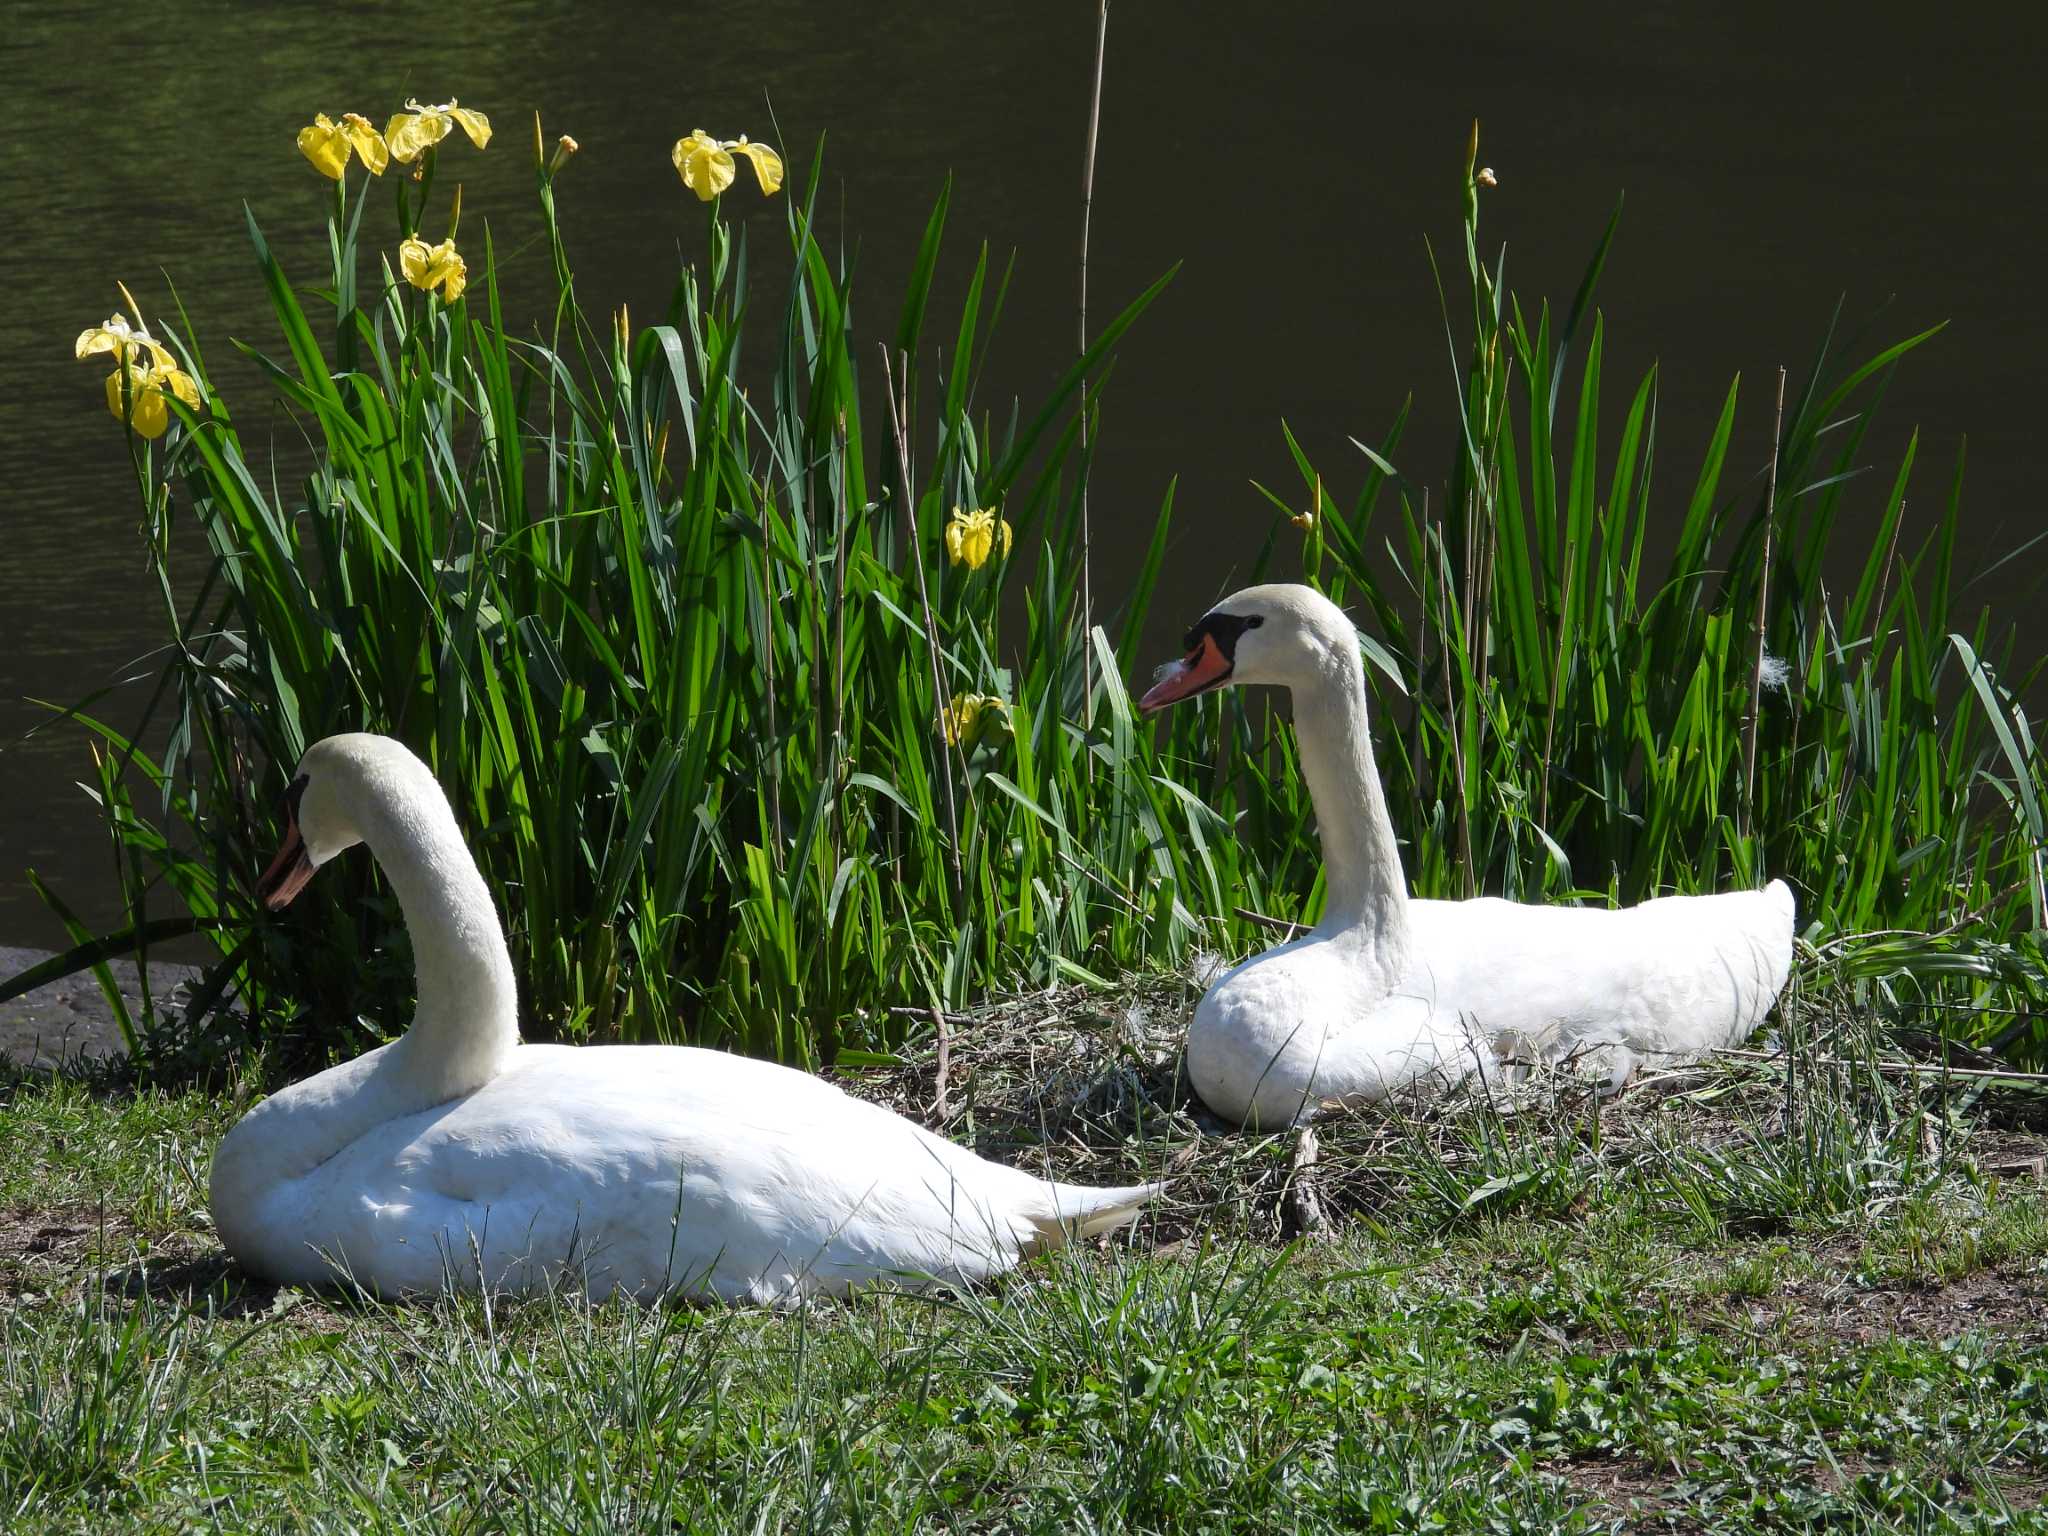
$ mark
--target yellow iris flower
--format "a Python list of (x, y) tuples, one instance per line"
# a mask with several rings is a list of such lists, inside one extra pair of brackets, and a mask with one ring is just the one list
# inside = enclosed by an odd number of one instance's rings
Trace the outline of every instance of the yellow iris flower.
[(174, 369), (175, 359), (168, 349), (144, 330), (131, 328), (123, 314), (117, 312), (102, 325), (89, 328), (80, 334), (75, 345), (75, 356), (80, 359), (101, 353), (114, 353), (120, 362), (128, 361), (135, 353), (146, 352), (154, 369)]
[(430, 247), (424, 240), (415, 237), (404, 240), (400, 248), (400, 264), (403, 275), (414, 287), (430, 291), (439, 287), (445, 302), (451, 304), (461, 297), (466, 287), (467, 275), (466, 263), (457, 250), (452, 237)]
[(942, 714), (942, 728), (947, 745), (958, 745), (1008, 725), (1008, 706), (1000, 697), (980, 694), (961, 694), (953, 697)]
[(116, 419), (126, 421), (145, 438), (158, 439), (169, 426), (169, 412), (163, 393), (167, 389), (194, 410), (201, 404), (196, 381), (177, 366), (171, 351), (140, 328), (131, 328), (123, 315), (116, 313), (103, 324), (83, 331), (75, 343), (75, 356), (80, 359), (103, 353), (113, 353), (117, 370), (108, 377), (106, 390), (109, 409)]
[[(106, 392), (109, 409), (116, 419), (129, 421), (138, 433), (151, 440), (161, 437), (168, 427), (170, 415), (163, 393), (166, 387), (190, 408), (196, 409), (200, 403), (196, 382), (181, 370), (173, 369), (163, 373), (131, 363), (107, 378)], [(123, 371), (126, 375), (125, 401)]]
[(1013, 535), (1011, 525), (991, 508), (968, 511), (955, 507), (944, 534), (946, 549), (953, 565), (965, 564), (970, 570), (979, 569), (1000, 544), (1000, 557), (1007, 558), (1012, 547)]
[(297, 147), (314, 167), (330, 179), (341, 180), (353, 151), (372, 174), (381, 175), (388, 164), (389, 154), (385, 140), (368, 120), (356, 113), (345, 113), (338, 125), (323, 114), (317, 114), (313, 123), (300, 131), (297, 137)]
[(736, 179), (735, 151), (751, 160), (762, 192), (771, 195), (780, 189), (783, 179), (783, 164), (778, 154), (767, 146), (751, 142), (743, 135), (735, 141), (717, 141), (699, 129), (674, 144), (671, 159), (683, 182), (700, 200), (708, 203), (725, 191)]
[(455, 126), (459, 126), (478, 149), (487, 147), (492, 131), (488, 118), (482, 113), (460, 107), (456, 101), (434, 106), (424, 106), (415, 99), (408, 99), (405, 111), (394, 115), (388, 122), (385, 133), (391, 156), (402, 163), (411, 163), (426, 149), (438, 144)]

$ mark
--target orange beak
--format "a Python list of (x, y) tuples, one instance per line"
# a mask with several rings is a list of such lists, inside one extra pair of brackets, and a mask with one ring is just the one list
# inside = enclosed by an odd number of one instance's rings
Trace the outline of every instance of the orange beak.
[(271, 911), (281, 910), (299, 894), (315, 874), (315, 867), (311, 861), (295, 818), (288, 813), (286, 835), (275, 857), (258, 881), (257, 895)]
[(1233, 670), (1231, 661), (1223, 655), (1213, 636), (1205, 633), (1181, 661), (1170, 665), (1156, 683), (1139, 700), (1139, 713), (1149, 716), (1179, 701), (1220, 686), (1228, 680)]

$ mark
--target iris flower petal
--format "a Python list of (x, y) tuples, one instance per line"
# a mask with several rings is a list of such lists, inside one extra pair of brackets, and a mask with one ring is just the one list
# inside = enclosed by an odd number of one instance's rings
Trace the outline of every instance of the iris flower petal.
[(434, 247), (415, 237), (403, 241), (400, 248), (400, 266), (402, 274), (413, 286), (429, 291), (439, 288), (445, 302), (452, 304), (461, 297), (466, 288), (467, 272), (466, 263), (457, 251), (453, 239), (444, 240)]
[(74, 356), (81, 359), (102, 352), (112, 352), (122, 361), (130, 360), (137, 351), (146, 351), (156, 369), (167, 369), (175, 366), (175, 360), (168, 349), (145, 331), (131, 328), (123, 315), (117, 313), (100, 326), (90, 328), (80, 334), (75, 344)]
[(743, 134), (738, 140), (724, 146), (746, 156), (752, 162), (762, 192), (770, 196), (779, 190), (783, 181), (783, 164), (778, 154), (767, 146), (750, 142)]
[(672, 161), (685, 185), (702, 201), (710, 202), (730, 186), (736, 174), (732, 157), (718, 142), (698, 128), (688, 136), (677, 141), (672, 151)]
[(979, 569), (1000, 546), (1001, 556), (1008, 557), (1013, 539), (1013, 532), (1006, 519), (999, 519), (993, 508), (968, 511), (955, 507), (944, 534), (947, 552), (953, 564), (965, 564), (971, 570)]
[(977, 744), (1012, 731), (1007, 704), (999, 695), (958, 694), (949, 701), (941, 716), (941, 729), (947, 745)]
[[(129, 365), (108, 376), (106, 390), (109, 409), (116, 419), (125, 421), (144, 437), (152, 440), (162, 436), (168, 425), (169, 414), (160, 389), (151, 382), (149, 374), (139, 366)], [(124, 373), (127, 383), (124, 400)]]
[(736, 165), (731, 155), (721, 147), (705, 153), (697, 160), (703, 183), (696, 189), (701, 200), (707, 201), (728, 189), (736, 178)]
[(350, 153), (349, 141), (325, 114), (317, 114), (314, 122), (300, 131), (296, 139), (299, 150), (320, 173), (338, 181), (343, 176)]
[(972, 732), (981, 708), (980, 697), (973, 695), (960, 695), (951, 700), (942, 718), (943, 732), (947, 745), (957, 745)]
[(486, 147), (493, 132), (486, 114), (462, 107), (455, 101), (427, 107), (414, 99), (407, 102), (405, 111), (394, 115), (387, 126), (385, 135), (392, 157), (409, 164), (424, 150), (440, 143), (458, 125), (478, 149)]
[(452, 125), (450, 117), (436, 111), (417, 108), (417, 103), (410, 103), (414, 109), (394, 115), (387, 126), (385, 135), (392, 158), (404, 163), (411, 163), (426, 149), (434, 146), (446, 137)]
[(414, 130), (418, 119), (415, 114), (397, 113), (388, 120), (384, 133), (391, 158), (402, 164), (410, 163), (420, 152), (421, 146)]
[(372, 174), (381, 175), (389, 164), (389, 150), (384, 139), (367, 119), (356, 113), (346, 113), (343, 118), (338, 131), (346, 140), (348, 145)]
[(444, 242), (447, 254), (438, 268), (438, 279), (441, 285), (444, 302), (452, 304), (461, 298), (466, 288), (467, 275), (466, 262), (454, 249), (452, 241)]
[(699, 128), (674, 144), (671, 159), (685, 185), (703, 201), (709, 202), (731, 187), (736, 175), (735, 151), (750, 159), (763, 194), (772, 194), (781, 188), (784, 173), (783, 162), (772, 148), (751, 142), (745, 136), (733, 141), (717, 141)]
[(485, 114), (461, 107), (451, 100), (443, 110), (459, 126), (478, 150), (487, 147), (493, 130)]
[(131, 344), (130, 332), (124, 317), (117, 314), (102, 325), (89, 328), (80, 334), (75, 345), (75, 357), (81, 359), (103, 352), (114, 352), (125, 354)]
[(415, 237), (405, 239), (399, 247), (401, 274), (414, 286), (424, 288), (430, 285), (427, 275), (431, 248), (422, 240)]
[(672, 161), (679, 174), (686, 174), (685, 166), (692, 157), (703, 152), (716, 149), (718, 144), (701, 129), (695, 129), (688, 135), (677, 140), (672, 150)]

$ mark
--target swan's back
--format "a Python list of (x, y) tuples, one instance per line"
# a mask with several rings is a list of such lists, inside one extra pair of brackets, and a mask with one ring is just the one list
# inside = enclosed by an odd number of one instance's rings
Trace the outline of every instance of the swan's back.
[(736, 1301), (787, 1302), (892, 1276), (907, 1282), (981, 1280), (1043, 1246), (1131, 1219), (1155, 1186), (1100, 1191), (1059, 1185), (982, 1158), (811, 1075), (715, 1051), (679, 1048), (521, 1046), (504, 1073), (466, 1097), (377, 1126), (307, 1175), (264, 1190), (261, 1229), (285, 1235), (275, 1251), (240, 1257), (279, 1277), (314, 1282), (332, 1275), (331, 1258), (379, 1293), (428, 1292), (447, 1284), (521, 1291), (570, 1280), (597, 1298), (619, 1289), (647, 1300), (672, 1291)]
[(1411, 955), (1405, 981), (1388, 992), (1358, 959), (1369, 934), (1317, 931), (1244, 962), (1201, 999), (1189, 1032), (1188, 1070), (1198, 1093), (1217, 1112), (1266, 1128), (1290, 1123), (1330, 1102), (1375, 1101), (1414, 1086), (1447, 1086), (1499, 1064), (1577, 1059), (1619, 1083), (1637, 1066), (1692, 1058), (1741, 1039), (1760, 1024), (1790, 974), (1794, 900), (1782, 881), (1762, 891), (1659, 899), (1621, 910), (1531, 905), (1491, 898), (1406, 903)]
[(1500, 1054), (1553, 1060), (1583, 1046), (1621, 1044), (1641, 1058), (1685, 1059), (1732, 1044), (1757, 1028), (1790, 975), (1794, 897), (1782, 880), (1759, 891), (1664, 897), (1619, 910), (1530, 905), (1495, 899), (1412, 902), (1408, 910), (1421, 964), (1418, 981), (1440, 1019), (1468, 1021)]

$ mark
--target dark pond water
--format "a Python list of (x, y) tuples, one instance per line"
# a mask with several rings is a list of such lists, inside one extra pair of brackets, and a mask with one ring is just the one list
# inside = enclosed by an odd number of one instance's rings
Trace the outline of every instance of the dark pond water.
[[(1893, 462), (1907, 428), (1924, 429), (1919, 497), (1931, 511), (1966, 431), (1970, 553), (1985, 562), (2041, 524), (2033, 435), (2047, 326), (2036, 292), (2045, 119), (2038, 15), (2022, 8), (1619, 5), (1565, 9), (1522, 5), (1258, 7), (1118, 1), (1111, 14), (1093, 240), (1092, 311), (1103, 318), (1176, 259), (1183, 274), (1121, 351), (1094, 483), (1105, 592), (1132, 566), (1170, 476), (1182, 482), (1163, 622), (1196, 612), (1250, 560), (1269, 518), (1247, 481), (1289, 484), (1281, 417), (1337, 479), (1355, 472), (1346, 434), (1376, 437), (1411, 388), (1420, 398), (1405, 467), (1436, 481), (1447, 458), (1448, 362), (1422, 236), (1455, 249), (1455, 164), (1475, 114), (1502, 184), (1486, 211), (1519, 292), (1566, 299), (1618, 192), (1628, 208), (1604, 289), (1611, 394), (1662, 359), (1661, 426), (1669, 478), (1689, 477), (1731, 373), (1747, 379), (1743, 468), (1762, 458), (1772, 370), (1805, 364), (1839, 295), (1887, 339), (1947, 318), (1951, 329), (1898, 379), (1873, 459)], [(746, 6), (0, 5), (8, 239), (0, 242), (0, 469), (0, 940), (55, 943), (62, 937), (17, 876), (35, 866), (96, 922), (112, 916), (107, 856), (78, 780), (91, 774), (82, 733), (23, 736), (44, 714), (31, 698), (71, 701), (109, 682), (162, 635), (135, 534), (136, 504), (97, 368), (72, 361), (72, 338), (116, 308), (119, 277), (161, 315), (174, 279), (247, 433), (262, 422), (248, 376), (220, 368), (231, 337), (276, 346), (238, 217), (247, 199), (297, 274), (318, 272), (325, 189), (291, 143), (314, 110), (386, 113), (412, 94), (488, 110), (503, 135), (486, 154), (451, 149), (442, 173), (466, 182), (464, 233), (488, 216), (512, 286), (542, 273), (530, 216), (530, 111), (584, 146), (560, 187), (586, 301), (653, 314), (702, 219), (667, 167), (668, 144), (692, 127), (777, 141), (799, 162), (828, 134), (827, 176), (859, 241), (868, 325), (892, 310), (923, 217), (949, 171), (956, 191), (940, 313), (962, 288), (978, 240), (1017, 254), (1017, 282), (988, 379), (1035, 398), (1070, 357), (1092, 4), (895, 6), (755, 0)], [(759, 252), (774, 249), (782, 216), (744, 188)], [(1985, 587), (2016, 602), (2027, 560)]]

